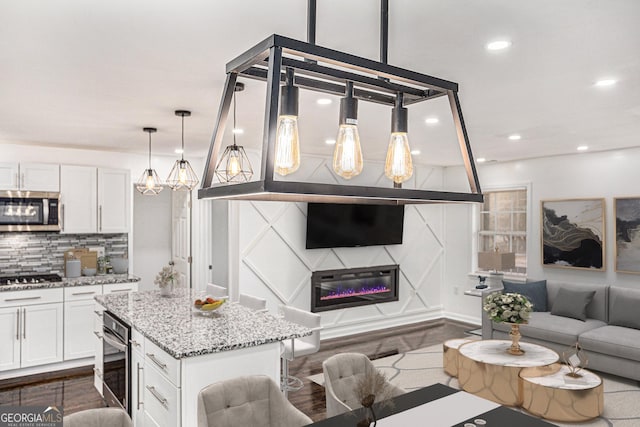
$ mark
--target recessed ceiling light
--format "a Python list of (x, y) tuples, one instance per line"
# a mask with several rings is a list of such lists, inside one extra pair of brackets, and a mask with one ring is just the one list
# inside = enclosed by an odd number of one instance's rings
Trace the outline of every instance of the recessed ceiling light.
[(231, 131), (235, 134), (243, 134), (244, 132), (244, 130), (240, 128), (236, 128)]
[(419, 150), (412, 150), (411, 153), (413, 155), (420, 155), (421, 153), (421, 151)]
[(173, 151), (177, 154), (181, 154), (183, 153), (183, 149), (179, 148), (177, 148)]
[(516, 141), (521, 139), (521, 135), (517, 134), (511, 134), (513, 135), (509, 135), (508, 138), (509, 140)]
[(604, 87), (611, 86), (615, 85), (617, 81), (614, 79), (602, 79), (597, 81), (596, 80), (595, 86), (600, 87)]
[(588, 150), (588, 146), (584, 145), (580, 145), (582, 146), (578, 146), (577, 149), (579, 151), (584, 151)]
[(507, 40), (498, 40), (491, 42), (486, 45), (486, 49), (492, 51), (496, 51), (505, 49), (511, 46), (511, 42)]
[(425, 122), (426, 124), (431, 125), (439, 123), (439, 119), (436, 117), (430, 117), (425, 120)]
[(332, 145), (336, 144), (336, 140), (334, 139), (326, 139), (325, 142), (326, 144), (331, 145)]
[(320, 105), (330, 105), (332, 102), (332, 100), (327, 98), (321, 98), (317, 100), (317, 104)]
[(482, 157), (480, 157), (475, 160), (479, 163), (487, 162), (486, 161), (486, 159)]

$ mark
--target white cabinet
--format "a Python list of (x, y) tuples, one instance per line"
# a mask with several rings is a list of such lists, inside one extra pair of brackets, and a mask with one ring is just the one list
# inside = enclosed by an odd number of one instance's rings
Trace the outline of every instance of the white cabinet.
[(102, 285), (91, 285), (65, 288), (64, 319), (64, 360), (71, 360), (88, 357), (94, 357), (96, 345), (94, 341), (95, 337), (94, 332), (95, 331), (94, 318), (95, 302), (93, 297), (102, 293)]
[(35, 163), (0, 163), (0, 190), (20, 190), (39, 191), (56, 192), (60, 191), (60, 179), (59, 175), (60, 171), (59, 165), (55, 164)]
[(120, 169), (109, 169), (81, 166), (73, 166), (61, 165), (61, 193), (62, 233), (125, 233), (129, 231), (130, 204), (130, 171)]
[(145, 426), (144, 407), (144, 387), (145, 383), (144, 348), (144, 337), (132, 328), (131, 335), (131, 391), (130, 402), (131, 414), (134, 426), (141, 427)]
[(108, 284), (103, 285), (103, 292), (106, 296), (106, 294), (126, 292), (137, 291), (138, 289), (138, 282), (128, 282), (124, 283), (120, 283)]
[(0, 351), (0, 371), (29, 367), (62, 361), (63, 351), (63, 296), (62, 289), (40, 289), (32, 290), (3, 292), (0, 296), (0, 334), (2, 345)]
[(103, 395), (103, 376), (104, 368), (103, 345), (103, 317), (104, 307), (97, 303), (94, 303), (94, 335), (93, 342), (95, 347), (94, 376), (94, 386), (101, 396)]

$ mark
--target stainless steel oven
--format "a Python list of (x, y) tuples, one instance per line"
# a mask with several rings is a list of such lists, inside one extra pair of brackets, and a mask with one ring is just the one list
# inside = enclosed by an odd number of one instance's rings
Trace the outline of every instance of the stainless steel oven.
[(60, 193), (44, 192), (20, 191), (0, 191), (0, 231), (60, 231), (59, 211), (60, 205), (59, 201), (60, 197)]
[(103, 394), (108, 406), (112, 406), (121, 407), (131, 415), (129, 404), (130, 400), (130, 360), (129, 355), (130, 349), (129, 345), (130, 339), (130, 327), (112, 314), (106, 311), (103, 315), (104, 326), (103, 327), (103, 353), (104, 359)]

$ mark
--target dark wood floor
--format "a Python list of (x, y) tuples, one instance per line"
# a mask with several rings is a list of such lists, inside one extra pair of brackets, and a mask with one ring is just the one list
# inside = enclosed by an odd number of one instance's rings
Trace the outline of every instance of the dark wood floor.
[[(319, 352), (312, 355), (294, 360), (290, 365), (290, 374), (302, 379), (304, 386), (302, 390), (289, 394), (289, 400), (297, 407), (315, 421), (325, 419), (325, 401), (324, 388), (306, 379), (307, 376), (322, 373), (322, 361), (335, 354), (345, 352), (357, 352), (362, 353), (373, 359), (421, 348), (442, 342), (448, 339), (464, 336), (464, 331), (470, 329), (469, 325), (446, 320), (438, 320), (323, 341)], [(91, 367), (57, 372), (15, 380), (0, 380), (0, 405), (64, 406), (65, 415), (86, 409), (104, 406), (103, 400), (93, 386), (93, 373)]]

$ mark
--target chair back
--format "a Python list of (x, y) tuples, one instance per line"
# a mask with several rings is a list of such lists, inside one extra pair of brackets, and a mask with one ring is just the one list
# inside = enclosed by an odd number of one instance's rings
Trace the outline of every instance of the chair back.
[(266, 299), (259, 298), (251, 295), (240, 293), (238, 302), (242, 305), (253, 310), (258, 311), (266, 310), (266, 303), (267, 303)]
[(68, 415), (63, 418), (63, 427), (132, 427), (133, 425), (129, 415), (123, 410), (119, 408), (96, 408), (78, 412)]
[(214, 298), (228, 298), (228, 292), (227, 288), (210, 283), (208, 284), (207, 285), (207, 294), (211, 295)]
[(325, 385), (327, 412), (327, 417), (329, 417), (358, 408), (362, 406), (355, 392), (355, 388), (359, 380), (372, 372), (375, 368), (366, 355), (357, 353), (342, 353), (333, 356), (323, 362), (323, 370)]
[(320, 347), (320, 335), (321, 319), (320, 315), (289, 306), (282, 306), (281, 309), (285, 320), (298, 324), (311, 329), (315, 329), (311, 335), (295, 339), (296, 342), (301, 341), (306, 343), (313, 347), (316, 353)]

